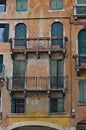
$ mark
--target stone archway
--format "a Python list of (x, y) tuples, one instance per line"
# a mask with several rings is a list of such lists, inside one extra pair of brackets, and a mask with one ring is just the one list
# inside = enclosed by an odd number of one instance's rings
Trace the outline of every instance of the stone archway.
[[(49, 123), (49, 122), (42, 122), (42, 121), (27, 121), (27, 122), (17, 122), (17, 123), (14, 123), (13, 124), (7, 127), (7, 130), (20, 130), (20, 128), (22, 128), (22, 130), (24, 130), (25, 127), (25, 130), (27, 130), (28, 128), (32, 128), (33, 127), (33, 130), (38, 130), (34, 128), (37, 127), (37, 128), (39, 127), (42, 128), (42, 130), (43, 130), (43, 128), (46, 128), (46, 130), (64, 130), (64, 128), (62, 128), (62, 127), (56, 124), (53, 123)], [(36, 126), (34, 127), (34, 126)], [(42, 127), (44, 127), (42, 128)], [(27, 128), (26, 128), (27, 127)], [(49, 129), (50, 128), (50, 129)]]

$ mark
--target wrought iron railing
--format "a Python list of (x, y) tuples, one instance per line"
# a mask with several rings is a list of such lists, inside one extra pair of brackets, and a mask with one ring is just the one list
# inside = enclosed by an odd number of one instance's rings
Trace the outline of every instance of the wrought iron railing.
[[(57, 48), (61, 48), (65, 47), (65, 41), (69, 40), (66, 38), (68, 37), (58, 37), (54, 36), (56, 37), (43, 37), (29, 38), (11, 38), (9, 41), (11, 46), (11, 50), (14, 49), (41, 49), (54, 48), (52, 47)], [(52, 42), (52, 46), (51, 44)]]
[(55, 90), (62, 90), (67, 88), (67, 76), (62, 76), (54, 77), (56, 76), (51, 77), (47, 77), (43, 76), (44, 77), (40, 76), (41, 77), (36, 76), (32, 77), (18, 76), (14, 76), (12, 77), (8, 77), (7, 80), (7, 86), (8, 90), (20, 90), (35, 91), (40, 91)]

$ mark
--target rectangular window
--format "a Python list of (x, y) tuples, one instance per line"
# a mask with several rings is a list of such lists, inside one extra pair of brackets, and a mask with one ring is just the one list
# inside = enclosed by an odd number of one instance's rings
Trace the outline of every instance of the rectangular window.
[(6, 0), (0, 0), (0, 12), (6, 12)]
[(8, 42), (9, 29), (9, 24), (0, 24), (0, 42)]
[(27, 11), (28, 0), (16, 0), (16, 11), (20, 12), (23, 11)]
[(63, 0), (50, 0), (51, 11), (52, 10), (62, 10), (63, 6), (62, 8), (63, 2), (62, 4)]
[(86, 14), (86, 0), (77, 0), (78, 7), (77, 5), (76, 9), (76, 13), (79, 14)]
[(50, 101), (50, 113), (63, 113), (64, 111), (64, 98), (62, 97), (58, 97), (60, 98), (51, 98)]
[(50, 65), (50, 84), (51, 88), (63, 88), (64, 86), (64, 75), (63, 77), (64, 73), (64, 61), (62, 60), (51, 60)]
[(14, 113), (24, 113), (25, 111), (25, 99), (21, 99), (13, 98), (11, 104), (11, 112)]
[(79, 83), (79, 103), (82, 105), (86, 105), (86, 80), (80, 80)]

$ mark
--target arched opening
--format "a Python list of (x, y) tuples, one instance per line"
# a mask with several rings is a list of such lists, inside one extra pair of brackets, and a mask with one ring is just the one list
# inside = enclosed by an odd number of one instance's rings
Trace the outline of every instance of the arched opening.
[(60, 47), (63, 47), (63, 24), (60, 22), (56, 22), (52, 24), (51, 29), (51, 37), (58, 37), (60, 39), (55, 39), (51, 40), (51, 45), (60, 45)]
[(57, 129), (47, 127), (41, 126), (22, 126), (24, 127), (19, 127), (11, 130), (55, 130)]
[[(86, 29), (83, 29), (79, 32), (78, 37), (78, 54), (82, 54), (80, 55), (85, 54), (86, 54)], [(80, 57), (79, 59), (79, 63), (84, 62), (86, 62), (86, 57)]]
[(16, 39), (15, 46), (26, 46), (26, 41), (27, 29), (25, 24), (24, 23), (20, 23), (16, 25), (15, 30), (15, 37)]

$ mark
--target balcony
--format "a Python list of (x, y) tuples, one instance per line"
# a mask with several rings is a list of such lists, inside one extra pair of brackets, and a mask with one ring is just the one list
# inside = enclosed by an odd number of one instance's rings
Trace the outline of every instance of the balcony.
[(77, 4), (75, 5), (74, 6), (74, 15), (75, 19), (80, 18), (86, 18), (86, 4)]
[[(66, 50), (65, 45), (65, 41), (69, 40), (65, 37), (37, 37), (35, 38), (27, 38), (29, 39), (25, 38), (27, 39), (19, 38), (11, 38), (10, 41), (11, 50), (12, 54), (17, 53), (25, 53), (23, 54), (32, 53), (38, 53), (36, 52), (41, 53), (49, 53), (47, 54), (54, 52), (52, 53), (56, 52), (63, 53), (65, 54)], [(64, 43), (64, 47), (62, 44), (61, 47), (59, 43), (57, 46), (56, 41), (57, 39), (60, 43), (61, 41)], [(51, 45), (51, 41), (52, 43), (54, 40), (55, 45)]]
[(12, 77), (8, 77), (7, 80), (7, 89), (10, 91), (16, 92), (20, 91), (19, 92), (23, 91), (30, 92), (38, 91), (40, 92), (55, 91), (65, 91), (67, 87), (67, 76), (63, 76), (55, 77), (56, 76), (50, 77), (29, 77), (19, 76), (16, 76)]
[(74, 57), (72, 58), (75, 58), (75, 66), (77, 73), (79, 73), (81, 69), (82, 70), (86, 70), (86, 54), (76, 54), (72, 56)]

